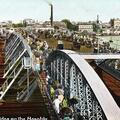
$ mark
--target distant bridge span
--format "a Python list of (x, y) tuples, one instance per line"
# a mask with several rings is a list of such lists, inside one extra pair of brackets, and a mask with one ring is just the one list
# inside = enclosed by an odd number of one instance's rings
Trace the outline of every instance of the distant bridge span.
[(94, 55), (96, 54), (91, 55), (87, 55), (87, 54), (84, 55), (80, 54), (80, 56), (84, 59), (120, 59), (120, 54), (99, 54), (97, 55), (98, 54)]
[[(102, 81), (94, 70), (88, 63), (85, 59), (98, 59), (99, 57), (100, 56), (86, 55), (81, 55), (75, 52), (68, 50), (64, 50), (60, 51), (53, 51), (49, 56), (47, 62), (47, 67), (50, 75), (53, 80), (59, 80), (59, 82), (63, 85), (65, 92), (65, 96), (71, 98), (75, 96), (79, 98), (80, 101), (79, 102), (76, 106), (77, 107), (75, 108), (80, 110), (80, 114), (84, 116), (87, 116), (89, 120), (107, 120), (119, 120), (120, 118), (120, 109), (117, 105), (110, 93)], [(111, 55), (112, 58), (117, 59), (119, 58), (120, 60), (120, 56), (118, 55)], [(107, 55), (103, 55), (101, 59), (108, 59), (111, 58)]]

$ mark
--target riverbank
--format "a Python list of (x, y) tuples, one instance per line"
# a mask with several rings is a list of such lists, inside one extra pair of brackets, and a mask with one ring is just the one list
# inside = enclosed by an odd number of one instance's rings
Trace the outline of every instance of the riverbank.
[(120, 49), (120, 36), (100, 36), (98, 37), (102, 39), (100, 40), (103, 40), (105, 42), (110, 42), (110, 47), (117, 49)]

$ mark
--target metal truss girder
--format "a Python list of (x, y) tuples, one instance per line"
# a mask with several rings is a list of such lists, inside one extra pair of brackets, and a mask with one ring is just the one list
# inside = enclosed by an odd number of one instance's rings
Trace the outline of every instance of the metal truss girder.
[(18, 76), (21, 72), (23, 68), (23, 66), (22, 65), (18, 72), (17, 74), (16, 72), (16, 75), (12, 80), (6, 87), (6, 88), (3, 92), (3, 94), (1, 94), (0, 99), (0, 100), (4, 97), (6, 93), (12, 85)]
[[(21, 74), (22, 71), (26, 71), (23, 69), (26, 69), (23, 64), (23, 59), (24, 57), (28, 57), (31, 58), (31, 63), (30, 68), (31, 66), (31, 72), (29, 73), (27, 78), (31, 76), (30, 75), (32, 72), (33, 74), (35, 69), (33, 61), (33, 55), (29, 45), (28, 45), (26, 40), (24, 40), (21, 36), (16, 33), (12, 33), (10, 37), (8, 38), (8, 42), (5, 44), (7, 45), (5, 49), (6, 51), (5, 55), (6, 59), (5, 64), (7, 64), (6, 69), (5, 67), (5, 71), (4, 78), (7, 78), (2, 88), (4, 89), (3, 94), (1, 94), (0, 99), (2, 99), (5, 95), (6, 93), (13, 84), (13, 82), (14, 84), (17, 78), (17, 83), (19, 84), (18, 87), (22, 87), (21, 86), (26, 79), (26, 77), (25, 72), (24, 75), (21, 79), (19, 79), (20, 75), (22, 75), (23, 73)], [(31, 96), (33, 92), (36, 87), (37, 84), (36, 81), (33, 83), (31, 83), (29, 87), (28, 87), (28, 83), (29, 83), (27, 80), (27, 85), (26, 85), (29, 90), (29, 94), (26, 95), (23, 100), (26, 101), (28, 101), (29, 97)], [(30, 79), (30, 80), (34, 80), (32, 79), (34, 78)], [(18, 63), (21, 62), (20, 64)], [(10, 53), (11, 51), (11, 55)]]
[(13, 63), (11, 67), (10, 65), (10, 67), (4, 75), (3, 77), (4, 79), (13, 68), (15, 65), (22, 57), (26, 51), (26, 49), (24, 49), (24, 50), (17, 59), (14, 63), (14, 65)]
[(57, 79), (55, 79), (60, 81), (60, 58), (57, 58), (56, 61), (56, 69), (55, 67), (57, 74)]
[(65, 60), (64, 69), (65, 67), (65, 77), (64, 75), (65, 87), (67, 88), (69, 84), (68, 85), (69, 73), (69, 64), (68, 60)]
[[(61, 59), (65, 60), (64, 69), (65, 67), (65, 75), (64, 73), (60, 73), (63, 74), (65, 82), (64, 81), (65, 85), (64, 88), (69, 88), (64, 92), (67, 93), (68, 93), (67, 91), (69, 90), (69, 97), (77, 96), (78, 97), (80, 101), (79, 102), (76, 106), (76, 108), (80, 109), (80, 114), (84, 116), (87, 115), (88, 119), (91, 120), (106, 120), (104, 119), (113, 120), (119, 120), (120, 116), (120, 111), (117, 105), (113, 99), (111, 95), (101, 80), (93, 69), (80, 55), (75, 52), (68, 50), (65, 50), (61, 51), (54, 51), (52, 55), (50, 56), (51, 60), (50, 62), (52, 62), (56, 61), (57, 55), (63, 57), (59, 59)], [(104, 89), (104, 93), (100, 92)], [(56, 53), (56, 57), (54, 57), (55, 55)], [(57, 72), (54, 74), (58, 74)], [(48, 62), (49, 65), (49, 60)], [(107, 99), (105, 98), (108, 97)], [(52, 56), (53, 54), (53, 58)], [(49, 59), (49, 57), (47, 58)]]
[(60, 83), (64, 86), (65, 85), (64, 80), (64, 60), (62, 59), (60, 59)]

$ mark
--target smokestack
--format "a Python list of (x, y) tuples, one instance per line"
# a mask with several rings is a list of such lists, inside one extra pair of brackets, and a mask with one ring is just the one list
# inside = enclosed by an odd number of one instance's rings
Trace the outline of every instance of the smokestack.
[(51, 10), (50, 23), (51, 21), (51, 28), (53, 25), (53, 6), (54, 5), (50, 4)]
[(97, 24), (99, 24), (99, 15), (97, 15)]

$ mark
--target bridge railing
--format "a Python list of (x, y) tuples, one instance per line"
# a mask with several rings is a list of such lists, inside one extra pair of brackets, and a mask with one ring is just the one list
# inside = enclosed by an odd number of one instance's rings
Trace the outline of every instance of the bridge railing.
[(3, 77), (5, 78), (9, 72), (13, 69), (14, 69), (15, 66), (18, 61), (21, 60), (21, 59), (25, 53), (27, 51), (25, 49), (23, 50), (19, 52), (18, 51), (18, 55), (17, 53), (16, 56), (10, 61), (5, 64), (7, 64), (5, 68), (5, 73)]
[(23, 69), (23, 65), (21, 61), (17, 64), (17, 65), (13, 70), (12, 72), (11, 70), (11, 72), (7, 77), (4, 83), (1, 88), (1, 89), (3, 93), (1, 94), (0, 99), (4, 99), (3, 98), (8, 90), (9, 90), (11, 86), (20, 74)]
[(9, 34), (9, 37), (7, 39), (6, 43), (7, 43), (5, 47), (6, 54), (7, 54), (14, 44), (17, 39), (18, 36), (13, 34)]
[(16, 58), (20, 53), (21, 52), (25, 49), (23, 45), (22, 46), (22, 42), (18, 40), (18, 44), (14, 47), (10, 54), (8, 54), (6, 55), (5, 53), (5, 63), (9, 62), (7, 61), (15, 57)]
[[(5, 55), (5, 71), (4, 76), (3, 76), (6, 80), (1, 89), (2, 93), (0, 97), (0, 99), (2, 99), (13, 84), (14, 82), (18, 82), (19, 81), (19, 77), (26, 71), (24, 67), (24, 57), (31, 57), (28, 52), (29, 50), (27, 46), (27, 45), (24, 44), (22, 37), (21, 37), (18, 35), (14, 33), (12, 33), (8, 38), (6, 43), (5, 50), (6, 50)], [(28, 75), (24, 76), (24, 80), (27, 80), (27, 76)], [(20, 83), (22, 85), (23, 83), (24, 82)], [(27, 75), (27, 72), (26, 73)]]
[[(28, 101), (29, 97), (31, 96), (35, 89), (36, 89), (37, 85), (41, 85), (45, 83), (37, 83), (37, 80), (35, 79), (39, 79), (40, 82), (40, 79), (39, 74), (34, 74), (35, 73), (35, 67), (33, 58), (33, 54), (30, 47), (27, 43), (27, 41), (23, 39), (24, 38), (15, 33), (12, 33), (10, 37), (9, 35), (8, 42), (6, 42), (6, 58), (5, 62), (6, 66), (5, 71), (4, 78), (6, 78), (6, 80), (2, 87), (2, 92), (3, 92), (0, 97), (1, 100), (6, 94), (8, 90), (12, 87), (13, 83), (17, 84), (18, 86), (18, 87), (23, 85), (24, 87), (22, 90), (17, 92), (16, 97), (17, 100)], [(43, 92), (46, 97), (45, 99), (47, 99), (49, 103), (48, 107), (50, 108), (47, 110), (49, 111), (53, 111), (54, 113), (54, 109), (50, 100), (49, 95), (45, 88), (45, 85), (43, 85), (42, 88)], [(30, 58), (31, 65), (30, 63), (30, 69), (26, 66), (25, 67), (25, 63), (27, 66), (27, 59), (25, 62), (25, 58), (29, 58)], [(56, 120), (59, 118), (55, 112), (54, 114), (56, 118)], [(53, 116), (50, 112), (49, 115), (53, 117)], [(30, 75), (32, 74), (32, 77), (30, 79)], [(52, 107), (50, 107), (49, 106), (49, 105), (52, 106)], [(33, 74), (35, 75), (34, 77)], [(27, 70), (29, 69), (29, 71)], [(26, 83), (27, 81), (27, 85)], [(40, 92), (42, 92), (41, 90)]]
[(11, 45), (9, 42), (8, 47), (7, 45), (5, 49), (6, 53), (6, 57), (9, 53), (10, 55), (13, 49), (14, 51), (15, 46), (19, 43), (17, 42), (20, 42), (18, 35), (15, 39), (11, 40)]

